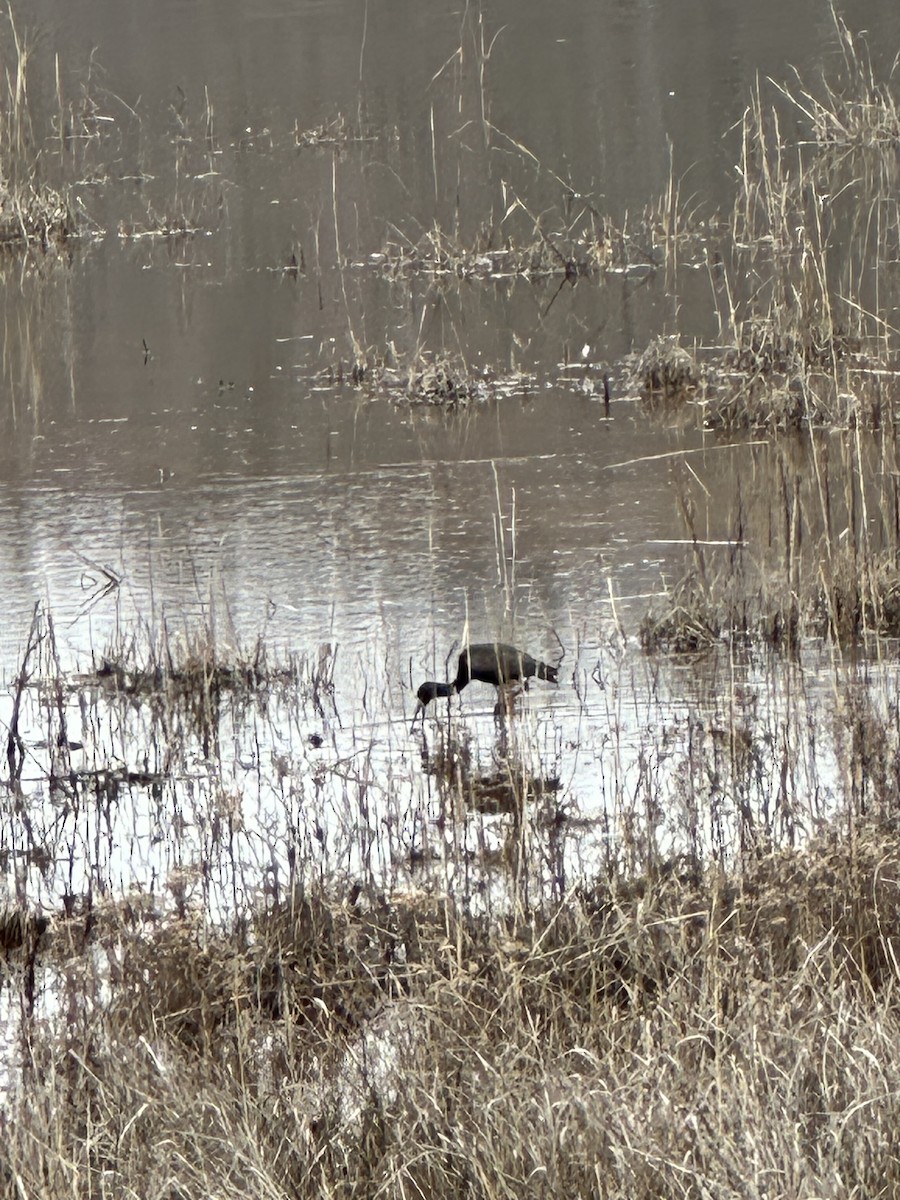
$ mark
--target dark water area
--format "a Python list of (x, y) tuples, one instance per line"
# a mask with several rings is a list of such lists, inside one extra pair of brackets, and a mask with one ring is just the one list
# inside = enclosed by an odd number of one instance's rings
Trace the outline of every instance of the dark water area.
[[(648, 205), (666, 187), (670, 154), (682, 188), (710, 210), (730, 203), (737, 122), (759, 77), (815, 79), (840, 57), (831, 12), (822, 4), (773, 5), (490, 4), (478, 10), (445, 5), (171, 3), (158, 6), (152, 23), (133, 5), (37, 3), (17, 20), (41, 31), (34, 57), (38, 81), (58, 54), (65, 97), (87, 91), (113, 132), (100, 175), (85, 179), (81, 201), (107, 233), (57, 268), (7, 270), (3, 301), (8, 396), (2, 448), (7, 662), (28, 616), (37, 578), (57, 613), (80, 609), (81, 556), (110, 564), (135, 583), (138, 606), (152, 573), (165, 600), (170, 574), (191, 580), (214, 567), (234, 608), (252, 629), (271, 600), (287, 618), (275, 631), (291, 645), (365, 638), (373, 605), (388, 604), (399, 613), (398, 649), (453, 639), (466, 610), (487, 616), (497, 608), (495, 511), (515, 511), (519, 578), (530, 581), (523, 635), (540, 639), (542, 627), (599, 622), (605, 571), (624, 595), (653, 588), (653, 540), (676, 534), (665, 468), (606, 471), (613, 463), (675, 448), (679, 434), (645, 424), (628, 397), (616, 396), (610, 419), (562, 379), (564, 363), (581, 360), (610, 370), (678, 315), (681, 328), (702, 339), (716, 328), (706, 273), (687, 279), (674, 299), (662, 278), (585, 283), (552, 297), (559, 283), (389, 281), (358, 265), (400, 232), (411, 240), (435, 221), (464, 229), (499, 220), (508, 179), (534, 213), (560, 201), (560, 179), (618, 218)], [(410, 411), (341, 387), (318, 387), (319, 373), (351, 361), (350, 335), (365, 347), (457, 349), (471, 364), (528, 374), (528, 396), (496, 400), (457, 418)], [(187, 240), (119, 239), (116, 228), (178, 207), (196, 207), (202, 232)], [(855, 5), (854, 29), (867, 29), (876, 64), (900, 42), (900, 17), (892, 4)], [(293, 135), (340, 118), (371, 140), (297, 149)], [(52, 112), (57, 94), (45, 77), (33, 103)], [(473, 36), (491, 50), (480, 75), (472, 65)], [(485, 106), (496, 132), (488, 150), (476, 116)], [(299, 253), (307, 269), (294, 278), (280, 269)], [(85, 645), (77, 622), (69, 628), (73, 647)]]
[[(400, 175), (409, 215), (428, 219), (427, 203), (434, 196), (431, 120), (445, 120), (434, 132), (439, 141), (458, 135), (448, 100), (448, 64), (465, 72), (469, 47), (455, 61), (466, 19), (481, 20), (490, 57), (483, 85), (492, 121), (502, 133), (527, 146), (540, 162), (586, 192), (603, 195), (613, 211), (643, 206), (666, 182), (670, 142), (678, 176), (690, 170), (689, 189), (714, 200), (729, 198), (727, 175), (736, 158), (727, 133), (740, 118), (758, 78), (789, 82), (795, 68), (809, 85), (838, 64), (840, 55), (830, 6), (813, 0), (791, 5), (694, 2), (676, 7), (660, 3), (543, 4), (536, 0), (481, 5), (343, 2), (240, 5), (162, 2), (150, 24), (135, 5), (60, 4), (39, 1), (29, 7), (28, 20), (43, 30), (72, 73), (94, 55), (101, 85), (126, 104), (162, 122), (169, 104), (201, 105), (207, 88), (224, 140), (247, 144), (266, 135), (276, 140), (296, 121), (303, 130), (339, 114), (361, 115), (379, 135), (398, 133), (404, 158)], [(866, 0), (843, 13), (854, 32), (865, 32), (877, 72), (887, 72), (895, 55), (900, 23), (896, 8), (883, 0)], [(376, 191), (387, 184), (376, 169), (367, 185)], [(265, 187), (265, 164), (256, 163), (258, 184)], [(442, 179), (437, 190), (441, 197), (454, 180)], [(246, 202), (255, 201), (248, 173)]]
[[(645, 414), (625, 367), (656, 335), (676, 331), (701, 343), (715, 337), (718, 319), (706, 263), (687, 263), (675, 282), (650, 266), (582, 279), (471, 278), (463, 281), (380, 269), (389, 247), (410, 247), (432, 228), (523, 243), (588, 207), (627, 227), (677, 181), (682, 201), (709, 216), (733, 206), (739, 119), (764, 80), (812, 85), (841, 64), (833, 14), (824, 3), (555, 3), (516, 0), (473, 7), (446, 4), (166, 0), (155, 5), (38, 0), (16, 13), (17, 26), (38, 29), (31, 89), (35, 129), (62, 109), (90, 113), (98, 144), (70, 149), (85, 160), (76, 192), (93, 234), (57, 257), (3, 260), (4, 401), (0, 413), (0, 670), (13, 677), (36, 600), (47, 603), (65, 663), (82, 666), (132, 623), (190, 629), (219, 611), (230, 634), (315, 656), (323, 642), (341, 648), (336, 683), (345, 729), (365, 716), (357, 706), (367, 687), (384, 688), (380, 720), (408, 723), (416, 681), (438, 670), (463, 635), (512, 638), (544, 657), (565, 650), (567, 678), (589, 688), (596, 662), (621, 638), (631, 654), (638, 620), (681, 568), (685, 533), (675, 494), (686, 469), (707, 497), (697, 524), (711, 541), (731, 536), (735, 475), (759, 481), (768, 449), (749, 437), (727, 442), (687, 422)], [(516, 386), (452, 411), (400, 402), (348, 379), (358, 349), (405, 365), (421, 353), (454, 355), (485, 375), (515, 377)], [(586, 710), (563, 691), (534, 694), (547, 709), (551, 758), (568, 737), (597, 766), (611, 712), (605, 691)], [(866, 30), (875, 73), (887, 74), (900, 43), (900, 8), (886, 0), (868, 0), (845, 14), (855, 32)], [(633, 728), (647, 729), (644, 665), (626, 667)], [(101, 566), (121, 577), (121, 587), (104, 593)], [(607, 372), (613, 388), (608, 412), (599, 382)], [(157, 235), (184, 218), (192, 233)], [(573, 767), (582, 796), (594, 786)], [(577, 725), (593, 710), (593, 732)]]

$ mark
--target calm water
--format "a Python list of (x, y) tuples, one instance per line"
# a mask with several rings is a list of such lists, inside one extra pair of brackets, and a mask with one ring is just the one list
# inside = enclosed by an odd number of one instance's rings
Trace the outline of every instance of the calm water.
[[(4, 664), (9, 669), (35, 597), (48, 598), (73, 649), (94, 642), (113, 601), (92, 608), (90, 629), (77, 618), (90, 583), (75, 552), (123, 573), (132, 602), (146, 613), (151, 576), (157, 605), (189, 610), (213, 571), (248, 634), (269, 614), (272, 634), (293, 647), (357, 643), (387, 614), (397, 656), (453, 642), (467, 613), (486, 635), (509, 605), (498, 566), (496, 518), (514, 526), (519, 636), (540, 650), (548, 629), (601, 628), (608, 584), (625, 596), (657, 587), (658, 540), (677, 535), (666, 464), (606, 470), (610, 464), (676, 448), (679, 435), (645, 425), (626, 396), (604, 422), (599, 404), (558, 385), (561, 363), (582, 355), (610, 370), (672, 318), (664, 280), (583, 282), (547, 306), (558, 284), (400, 285), (339, 265), (434, 223), (473, 228), (503, 212), (501, 183), (511, 179), (533, 213), (560, 202), (560, 176), (620, 223), (665, 187), (670, 144), (677, 173), (708, 209), (729, 204), (736, 122), (758, 75), (786, 79), (793, 63), (812, 83), (839, 55), (830, 13), (819, 1), (794, 4), (498, 3), (464, 11), (446, 4), (162, 2), (149, 24), (136, 4), (37, 2), (17, 19), (43, 33), (32, 83), (36, 112), (54, 109), (50, 51), (59, 53), (67, 102), (87, 87), (111, 131), (80, 199), (109, 235), (56, 269), (7, 264), (2, 302), (7, 365), (0, 462)], [(470, 364), (530, 372), (534, 391), (455, 418), (404, 410), (345, 388), (316, 387), (317, 371), (350, 361), (350, 330), (364, 347), (458, 349)], [(116, 226), (178, 209), (197, 205), (213, 231), (184, 243), (120, 242)], [(888, 61), (900, 41), (900, 14), (893, 3), (855, 3), (851, 22)], [(331, 149), (296, 149), (292, 132), (327, 124), (340, 114), (373, 140)], [(679, 325), (701, 337), (715, 329), (706, 277), (681, 286)], [(486, 47), (496, 35), (482, 85), (471, 60), (480, 16)], [(496, 132), (487, 151), (474, 118), (482, 93)], [(278, 270), (302, 250), (307, 270), (295, 279)], [(523, 162), (505, 135), (529, 149), (543, 167)]]
[[(558, 637), (585, 680), (614, 629), (611, 595), (628, 632), (682, 558), (670, 453), (684, 447), (708, 494), (705, 536), (727, 537), (733, 477), (765, 449), (734, 449), (646, 418), (620, 381), (622, 359), (674, 324), (701, 340), (716, 331), (707, 273), (690, 272), (673, 298), (662, 277), (583, 280), (554, 296), (559, 283), (391, 281), (362, 264), (388, 242), (411, 243), (436, 222), (470, 239), (482, 225), (524, 243), (535, 235), (528, 216), (505, 216), (513, 191), (533, 214), (565, 212), (562, 180), (621, 225), (663, 191), (671, 168), (704, 211), (731, 207), (738, 122), (758, 78), (818, 80), (840, 57), (832, 17), (822, 0), (660, 2), (507, 0), (466, 9), (439, 2), (160, 0), (150, 21), (137, 3), (34, 0), (17, 18), (43, 31), (32, 84), (36, 123), (57, 110), (51, 53), (59, 53), (65, 106), (87, 92), (105, 122), (94, 169), (79, 182), (80, 203), (105, 233), (58, 264), (8, 259), (3, 267), (4, 388), (0, 422), (0, 584), (5, 603), (0, 665), (11, 676), (37, 599), (49, 602), (64, 656), (78, 663), (136, 616), (188, 628), (214, 604), (247, 640), (262, 630), (275, 645), (313, 654), (324, 641), (341, 647), (337, 688), (348, 720), (365, 678), (386, 681), (398, 715), (411, 712), (409, 685), (438, 669), (467, 624), (473, 638), (512, 635), (534, 652), (554, 655)], [(322, 376), (351, 361), (353, 341), (377, 354), (448, 350), (489, 371), (523, 371), (529, 387), (454, 415), (400, 406)], [(900, 44), (900, 10), (893, 0), (859, 0), (847, 14), (854, 30), (867, 29), (877, 68), (888, 66)], [(188, 240), (117, 236), (179, 212), (193, 215), (203, 231)], [(342, 119), (363, 138), (340, 146), (297, 147), (294, 135)], [(613, 374), (612, 412), (579, 389), (573, 361)], [(119, 593), (101, 597), (96, 563), (123, 576)], [(563, 741), (568, 700), (554, 692), (554, 744)], [(481, 78), (472, 42), (482, 28), (486, 60)], [(285, 273), (293, 253), (303, 269)]]

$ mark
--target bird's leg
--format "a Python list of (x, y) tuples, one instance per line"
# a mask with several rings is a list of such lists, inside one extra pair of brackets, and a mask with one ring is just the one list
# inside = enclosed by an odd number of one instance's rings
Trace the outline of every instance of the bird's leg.
[(498, 696), (494, 712), (495, 718), (499, 724), (501, 720), (514, 715), (516, 699), (522, 689), (513, 683), (508, 683), (498, 686)]
[(495, 709), (495, 717), (497, 728), (497, 740), (494, 755), (495, 762), (499, 765), (508, 763), (509, 749), (509, 730), (508, 723), (502, 717), (498, 717)]

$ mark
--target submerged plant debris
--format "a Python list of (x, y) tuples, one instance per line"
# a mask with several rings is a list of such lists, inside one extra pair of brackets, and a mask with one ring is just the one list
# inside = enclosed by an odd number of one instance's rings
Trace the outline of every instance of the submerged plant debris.
[(384, 355), (365, 353), (358, 347), (356, 360), (347, 368), (342, 363), (321, 373), (319, 379), (328, 384), (344, 382), (373, 397), (387, 398), (397, 403), (438, 408), (450, 412), (462, 410), (500, 398), (529, 395), (535, 386), (535, 376), (516, 371), (471, 370), (459, 356), (433, 355), (419, 351), (407, 357), (399, 354), (392, 345)]

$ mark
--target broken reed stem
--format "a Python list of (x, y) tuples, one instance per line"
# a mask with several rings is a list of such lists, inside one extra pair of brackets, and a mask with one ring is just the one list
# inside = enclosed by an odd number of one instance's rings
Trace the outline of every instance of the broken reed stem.
[(13, 703), (7, 739), (7, 759), (10, 787), (14, 792), (18, 789), (26, 753), (25, 745), (19, 731), (19, 721), (23, 696), (31, 677), (30, 666), (32, 656), (42, 639), (41, 628), (41, 604), (38, 600), (34, 605), (32, 618), (25, 650), (17, 673)]

